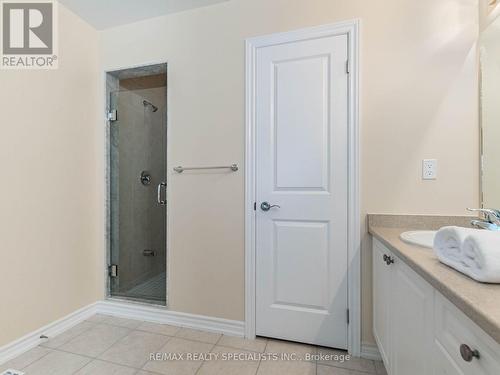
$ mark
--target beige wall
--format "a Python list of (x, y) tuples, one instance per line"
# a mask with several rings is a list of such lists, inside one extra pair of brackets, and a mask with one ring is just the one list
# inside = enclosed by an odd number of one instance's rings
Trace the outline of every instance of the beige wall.
[(98, 33), (60, 5), (59, 69), (52, 71), (0, 71), (0, 168), (3, 177), (0, 187), (0, 295), (1, 299), (0, 318), (0, 346), (31, 332), (103, 297), (102, 288), (103, 276), (102, 249), (102, 228), (98, 227), (102, 203), (98, 199), (102, 177), (96, 167), (98, 140), (96, 122), (98, 96), (101, 91), (98, 67)]
[[(169, 61), (170, 128), (169, 171), (174, 165), (244, 163), (244, 39), (249, 37), (356, 18), (362, 18), (361, 106), (362, 216), (369, 212), (463, 214), (465, 207), (478, 205), (477, 55), (475, 43), (478, 31), (478, 0), (387, 0), (383, 2), (355, 0), (234, 0), (222, 4), (128, 25), (103, 32), (101, 49), (103, 70), (161, 61)], [(170, 259), (170, 307), (175, 310), (241, 320), (244, 316), (244, 170), (234, 174), (170, 175)], [(371, 279), (369, 241), (363, 229), (363, 340), (371, 343)], [(422, 158), (439, 158), (439, 178), (435, 181), (420, 181)]]

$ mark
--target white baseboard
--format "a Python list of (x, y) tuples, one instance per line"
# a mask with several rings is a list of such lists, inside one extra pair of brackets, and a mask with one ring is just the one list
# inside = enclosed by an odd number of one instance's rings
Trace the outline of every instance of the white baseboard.
[(362, 343), (361, 348), (361, 357), (367, 359), (379, 361), (382, 361), (382, 358), (378, 348), (376, 344), (366, 343)]
[(166, 308), (137, 303), (124, 302), (113, 300), (105, 300), (97, 303), (97, 309), (100, 313), (125, 318), (172, 325), (214, 332), (234, 336), (244, 337), (244, 322), (219, 318), (205, 316), (178, 312), (167, 310)]
[(97, 313), (131, 319), (156, 323), (160, 323), (214, 332), (234, 336), (244, 337), (244, 322), (191, 314), (171, 311), (164, 308), (138, 303), (127, 302), (112, 300), (107, 300), (94, 303), (78, 310), (58, 320), (32, 332), (24, 336), (19, 339), (0, 348), (0, 365), (41, 344), (45, 340), (40, 338), (41, 334), (51, 338), (69, 329)]
[(0, 365), (39, 345), (45, 340), (39, 337), (43, 335), (50, 337), (55, 336), (69, 329), (88, 318), (96, 313), (97, 304), (94, 303), (78, 310), (58, 320), (32, 332), (4, 346), (0, 347)]

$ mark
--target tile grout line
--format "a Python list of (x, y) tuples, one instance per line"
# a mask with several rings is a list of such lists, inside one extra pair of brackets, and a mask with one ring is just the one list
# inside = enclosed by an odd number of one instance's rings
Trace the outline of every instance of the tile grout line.
[[(124, 328), (128, 330), (130, 332), (128, 332), (122, 337), (118, 339), (117, 340), (107, 347), (100, 353), (95, 357), (93, 357), (85, 355), (78, 353), (76, 353), (58, 348), (57, 350), (68, 353), (73, 354), (74, 354), (90, 358), (98, 359), (99, 356), (103, 354), (113, 346), (129, 335), (129, 334), (134, 331), (125, 327), (121, 327), (119, 328)], [(73, 341), (73, 339), (67, 342)]]
[(120, 365), (118, 366), (124, 367), (135, 370), (140, 371), (143, 369), (124, 364), (113, 362), (107, 360), (96, 358), (91, 362), (98, 361), (99, 361), (115, 365)]
[[(262, 361), (262, 358), (260, 358), (255, 374), (256, 375), (258, 374)], [(267, 348), (269, 341), (268, 337), (267, 339), (266, 337), (266, 342), (263, 353), (266, 353)]]
[[(26, 369), (28, 367), (37, 362), (48, 355), (49, 354), (53, 351), (48, 348), (44, 348), (44, 349), (48, 349), (47, 353), (46, 353), (39, 358), (31, 362), (25, 366), (21, 367), (20, 370)], [(19, 356), (17, 357), (12, 359), (11, 361), (19, 357)], [(7, 363), (10, 362), (9, 360)], [(31, 349), (32, 350), (35, 348)]]
[(76, 353), (61, 349), (55, 349), (52, 351), (56, 351), (67, 354), (75, 355), (87, 358), (92, 360), (96, 360), (98, 358), (96, 357), (92, 357), (87, 355)]
[[(69, 351), (67, 351), (60, 349), (54, 349), (51, 351), (56, 351), (67, 354), (75, 355), (89, 359), (91, 361), (84, 365), (84, 367), (92, 363), (92, 362), (97, 361), (104, 362), (110, 364), (117, 365), (139, 371), (144, 370), (143, 367), (135, 367), (125, 364), (111, 361), (97, 357), (91, 357), (87, 355), (74, 353)], [(78, 371), (82, 369), (80, 367), (80, 369)]]
[(214, 347), (218, 345), (221, 340), (223, 336), (221, 333), (217, 341), (216, 342)]
[[(146, 370), (145, 368), (147, 365), (151, 360), (147, 360), (139, 370), (140, 371), (150, 372), (156, 374), (160, 374), (156, 372), (151, 370)], [(161, 346), (158, 350), (158, 353), (176, 336), (168, 336), (164, 335), (168, 338), (165, 344)]]
[[(103, 355), (114, 346), (124, 340), (128, 337), (134, 332), (147, 333), (153, 335), (160, 336), (167, 339), (165, 343), (161, 345), (161, 347), (157, 349), (157, 351), (161, 350), (172, 338), (171, 336), (155, 334), (151, 332), (131, 329), (129, 333), (117, 341), (108, 348), (97, 357), (96, 356), (95, 360), (100, 361), (129, 368), (134, 369), (140, 371), (144, 370), (144, 368), (150, 360), (148, 359), (141, 365), (143, 366), (136, 367), (118, 362), (105, 359), (99, 357)], [(126, 327), (121, 327), (124, 328)]]
[[(206, 362), (208, 361), (204, 360), (203, 360), (201, 364), (196, 371), (194, 375), (198, 374), (198, 373)], [(212, 353), (214, 348), (216, 347), (216, 344), (213, 344), (212, 348), (210, 349), (209, 353)], [(223, 336), (221, 334), (221, 337), (220, 336), (216, 343), (219, 342), (220, 338)]]
[[(56, 350), (60, 347), (68, 343), (74, 339), (78, 337), (87, 332), (96, 326), (98, 324), (91, 322), (89, 322), (86, 320), (77, 324), (66, 331), (62, 332), (59, 334), (51, 338), (49, 337), (44, 343), (37, 345), (40, 347)], [(71, 329), (85, 322), (91, 324), (92, 326), (76, 335), (75, 336), (70, 338), (66, 341), (65, 341), (56, 347), (52, 348), (43, 345), (48, 342), (52, 339), (54, 339), (69, 331)]]
[(81, 370), (89, 364), (93, 362), (92, 358), (90, 361), (86, 363), (75, 371), (73, 372), (72, 373), (72, 374), (76, 374), (77, 372)]

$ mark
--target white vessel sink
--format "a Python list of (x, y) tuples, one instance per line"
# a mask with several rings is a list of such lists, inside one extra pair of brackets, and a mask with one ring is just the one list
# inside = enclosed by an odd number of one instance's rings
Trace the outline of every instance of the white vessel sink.
[(421, 231), (411, 231), (405, 232), (400, 235), (401, 240), (407, 243), (424, 247), (429, 248), (433, 248), (433, 243), (435, 235), (438, 231), (425, 231), (419, 230)]

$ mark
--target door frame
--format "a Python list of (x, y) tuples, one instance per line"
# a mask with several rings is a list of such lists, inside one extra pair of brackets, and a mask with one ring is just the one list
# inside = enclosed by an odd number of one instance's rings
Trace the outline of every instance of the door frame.
[(103, 246), (105, 250), (103, 255), (102, 264), (102, 269), (104, 274), (103, 287), (103, 292), (104, 300), (139, 303), (144, 303), (147, 305), (153, 305), (157, 308), (167, 310), (169, 309), (170, 261), (170, 234), (171, 220), (169, 212), (171, 206), (167, 204), (165, 208), (166, 222), (166, 275), (166, 296), (165, 305), (160, 305), (143, 302), (132, 301), (126, 298), (113, 296), (111, 294), (108, 265), (110, 264), (111, 249), (110, 242), (111, 231), (110, 222), (110, 167), (109, 163), (110, 147), (109, 149), (110, 136), (109, 132), (110, 122), (106, 117), (108, 109), (107, 86), (107, 75), (114, 72), (127, 69), (143, 68), (148, 66), (159, 65), (166, 65), (167, 69), (166, 106), (167, 106), (165, 123), (166, 127), (166, 142), (165, 165), (166, 199), (171, 196), (170, 171), (170, 141), (171, 89), (168, 84), (168, 74), (170, 67), (169, 60), (165, 59), (149, 60), (142, 62), (132, 64), (118, 65), (112, 65), (101, 67), (100, 71), (101, 77), (101, 85), (103, 94), (100, 98), (104, 112), (103, 122), (104, 126), (99, 134), (100, 141), (103, 142), (101, 150), (103, 151), (100, 160), (102, 164), (100, 174), (104, 176), (103, 202), (101, 214), (104, 226), (103, 231)]
[(259, 48), (323, 37), (342, 35), (347, 35), (348, 39), (349, 73), (348, 112), (349, 116), (348, 125), (348, 265), (348, 307), (349, 311), (348, 338), (348, 350), (351, 355), (358, 357), (361, 353), (361, 254), (359, 168), (359, 36), (360, 20), (355, 19), (348, 21), (246, 39), (246, 117), (245, 168), (245, 337), (253, 339), (256, 335), (256, 212), (253, 207), (256, 200), (256, 120), (256, 94), (255, 90), (256, 82), (256, 53)]

